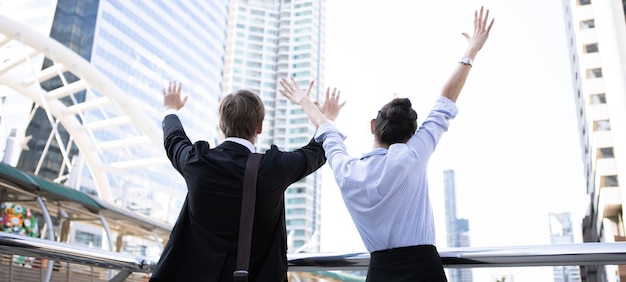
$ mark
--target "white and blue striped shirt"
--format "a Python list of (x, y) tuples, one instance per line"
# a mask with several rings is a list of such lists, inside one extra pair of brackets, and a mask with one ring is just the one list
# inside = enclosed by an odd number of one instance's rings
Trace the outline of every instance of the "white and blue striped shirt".
[(328, 162), (334, 173), (335, 179), (340, 189), (348, 210), (360, 234), (365, 246), (369, 252), (407, 246), (424, 245), (435, 245), (434, 219), (428, 192), (427, 167), (428, 161), (442, 135), (448, 128), (450, 120), (456, 116), (458, 109), (452, 101), (441, 96), (436, 102), (430, 113), (413, 136), (405, 143), (392, 144), (388, 149), (377, 148), (359, 158), (348, 155), (344, 142), (345, 137), (337, 128), (333, 122), (325, 122), (319, 128), (315, 137), (317, 142), (323, 142)]

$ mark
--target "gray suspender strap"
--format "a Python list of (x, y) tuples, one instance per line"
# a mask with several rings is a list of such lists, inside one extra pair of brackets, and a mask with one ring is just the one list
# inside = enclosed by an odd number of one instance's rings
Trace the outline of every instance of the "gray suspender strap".
[(256, 193), (256, 185), (259, 163), (261, 158), (261, 154), (255, 153), (251, 153), (248, 158), (245, 170), (243, 185), (242, 200), (238, 245), (238, 248), (235, 272), (233, 274), (234, 281), (248, 281), (248, 272), (250, 255), (252, 231), (255, 207)]

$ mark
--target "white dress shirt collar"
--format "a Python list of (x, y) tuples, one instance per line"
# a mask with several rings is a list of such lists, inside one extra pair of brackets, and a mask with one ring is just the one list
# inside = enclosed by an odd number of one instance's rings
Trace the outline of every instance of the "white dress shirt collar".
[(235, 137), (228, 137), (223, 141), (228, 141), (237, 143), (242, 145), (249, 149), (252, 153), (256, 152), (256, 150), (253, 144), (248, 140), (243, 138)]

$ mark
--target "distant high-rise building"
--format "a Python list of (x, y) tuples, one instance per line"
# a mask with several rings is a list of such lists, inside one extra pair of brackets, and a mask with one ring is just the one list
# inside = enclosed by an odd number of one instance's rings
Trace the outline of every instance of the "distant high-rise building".
[[(315, 129), (301, 108), (284, 98), (278, 91), (280, 86), (278, 82), (281, 78), (293, 77), (303, 89), (307, 88), (310, 80), (316, 80), (315, 88), (311, 93), (316, 100), (322, 92), (324, 84), (325, 0), (231, 0), (225, 61), (223, 94), (239, 89), (247, 89), (261, 96), (266, 108), (266, 113), (263, 131), (256, 142), (257, 150), (264, 151), (274, 144), (283, 150), (293, 150), (306, 144), (313, 136)], [(288, 187), (285, 195), (287, 228), (290, 240), (289, 252), (312, 251), (319, 251), (321, 196), (321, 173), (317, 172)]]
[[(551, 244), (569, 244), (574, 243), (574, 237), (571, 219), (569, 213), (550, 213), (549, 216), (550, 238)], [(580, 274), (578, 266), (555, 266), (553, 272), (555, 282), (576, 282), (580, 281)]]
[[(621, 183), (625, 183), (626, 169), (626, 71), (626, 22), (625, 17), (626, 9), (625, 2), (621, 0), (563, 0), (564, 14), (575, 99), (576, 103), (582, 153), (587, 191), (591, 199), (582, 226), (584, 242), (612, 242), (626, 240), (623, 203), (626, 199), (626, 190)], [(599, 267), (595, 266), (583, 266), (581, 270), (582, 281), (604, 281), (616, 271), (614, 266)], [(620, 265), (620, 272), (626, 280), (626, 270)]]
[[(444, 171), (444, 183), (445, 211), (447, 236), (447, 247), (453, 248), (456, 247), (470, 247), (469, 228), (469, 220), (457, 217), (456, 192), (455, 176), (454, 171), (450, 169)], [(458, 268), (447, 269), (449, 281), (469, 282), (473, 281), (472, 269)]]

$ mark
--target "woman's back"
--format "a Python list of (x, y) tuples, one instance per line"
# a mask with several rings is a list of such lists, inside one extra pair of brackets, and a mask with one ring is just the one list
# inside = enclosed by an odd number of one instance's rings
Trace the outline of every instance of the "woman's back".
[(427, 174), (427, 161), (432, 154), (441, 135), (447, 130), (449, 122), (457, 113), (456, 105), (446, 98), (439, 98), (433, 109), (420, 128), (406, 143), (397, 143), (385, 148), (377, 148), (359, 158), (349, 156), (343, 143), (344, 135), (331, 123), (321, 125), (315, 139), (324, 138), (324, 147), (329, 164), (333, 170), (334, 175), (348, 209), (368, 251), (373, 251), (398, 247), (427, 244), (435, 245), (434, 221), (429, 196)]

